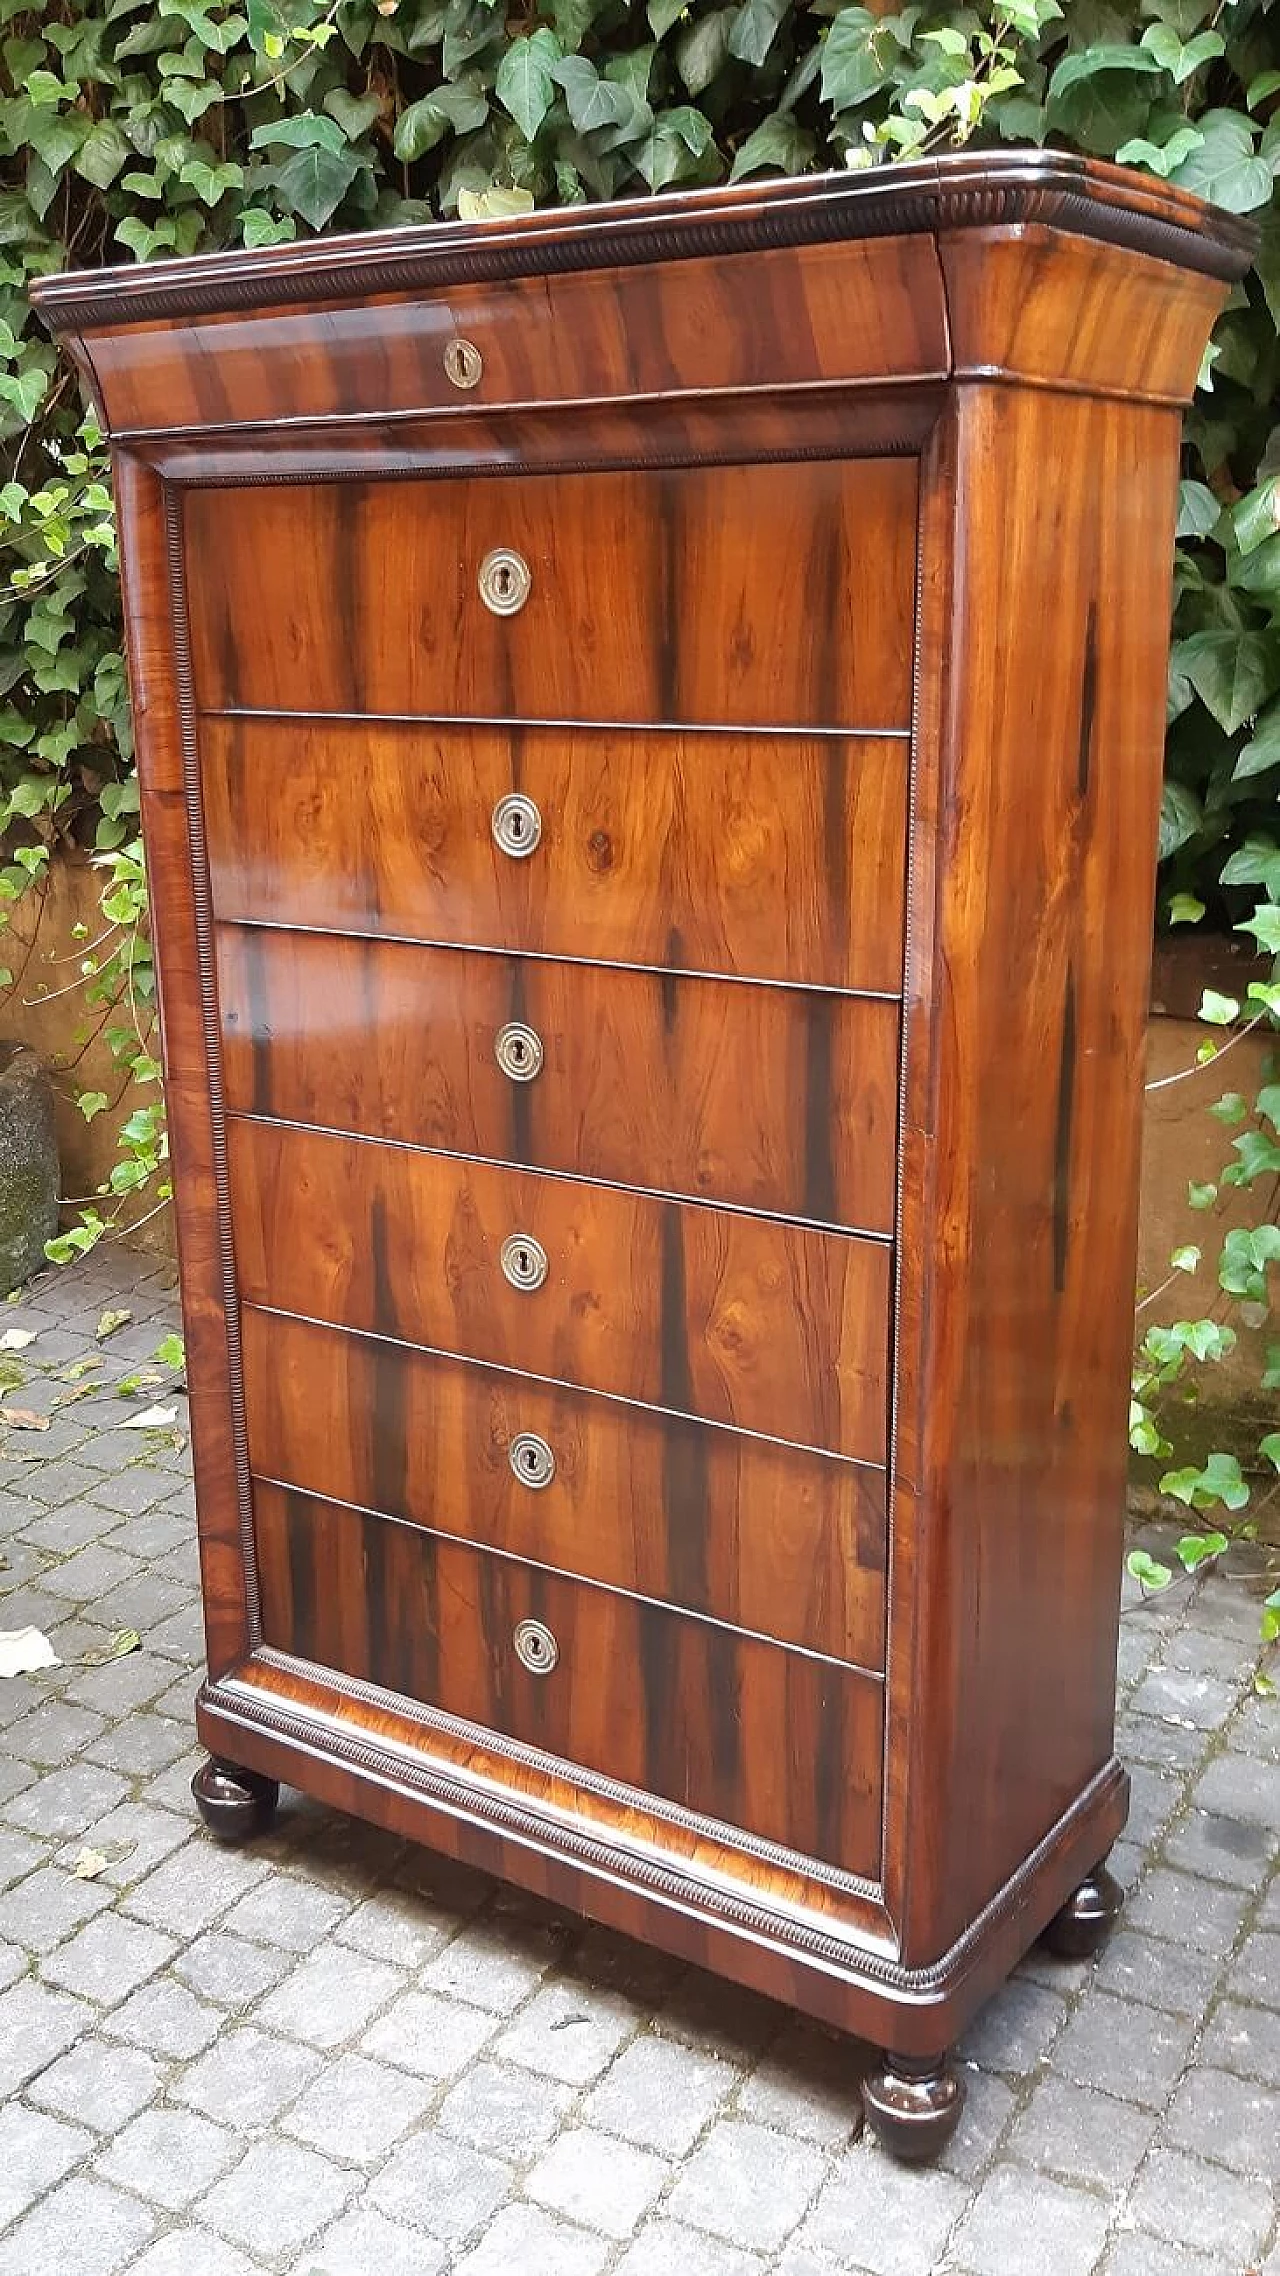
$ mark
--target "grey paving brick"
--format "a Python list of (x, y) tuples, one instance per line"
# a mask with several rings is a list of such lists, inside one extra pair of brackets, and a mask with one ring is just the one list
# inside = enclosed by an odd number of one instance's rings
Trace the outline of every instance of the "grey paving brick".
[(30, 1763), (46, 1768), (63, 1765), (101, 1734), (105, 1726), (101, 1716), (60, 1698), (45, 1702), (9, 1728), (6, 1743), (15, 1753)]
[(525, 2163), (538, 2154), (558, 2129), (574, 2100), (574, 2089), (513, 2066), (489, 2062), (483, 2058), (468, 2065), (445, 2096), (433, 2121), (442, 2131), (473, 2148), (514, 2163)]
[[(194, 1743), (190, 1752), (148, 1781), (140, 1790), (140, 1798), (148, 1805), (177, 1813), (188, 1828), (196, 1829), (197, 1822), (191, 1788), (192, 1777), (207, 1759), (203, 1749)], [(211, 1846), (213, 1837), (200, 1830), (199, 1838)], [(255, 1844), (253, 1854), (256, 1858), (261, 1853), (261, 1845)]]
[(189, 2223), (184, 2223), (180, 2229), (174, 2230), (154, 2243), (130, 2269), (129, 2276), (260, 2276), (260, 2268), (232, 2246)]
[[(660, 2001), (670, 2001), (691, 1975), (687, 1965), (671, 1955), (594, 1924), (581, 1936), (572, 1923), (561, 1929), (569, 1943), (577, 1936), (569, 1966), (574, 1979), (620, 1993), (635, 2006), (652, 2007)], [(503, 1918), (503, 1894), (500, 1890), (494, 1906), (494, 1917)]]
[(484, 2011), (426, 1993), (406, 1992), (373, 2023), (360, 2042), (361, 2051), (372, 2057), (390, 2062), (420, 2076), (442, 2080), (456, 2076), (494, 2035), (495, 2019)]
[(559, 1957), (559, 1942), (548, 1930), (501, 1933), (495, 1926), (482, 1921), (469, 1924), (426, 1963), (421, 1976), (423, 1988), (482, 2007), (496, 2014), (510, 2013), (528, 1997)]
[(1244, 2265), (1265, 2239), (1273, 2218), (1270, 2192), (1264, 2182), (1245, 2179), (1177, 2149), (1158, 2147), (1151, 2153), (1138, 2178), (1127, 2210), (1137, 2225), (1160, 2237), (1221, 2258), (1221, 2266)]
[(15, 1946), (0, 1941), (0, 1992), (4, 1991), (28, 1971), (28, 1955)]
[(560, 1982), (545, 1986), (508, 2026), (493, 2050), (496, 2056), (574, 2085), (586, 2085), (597, 2078), (626, 2038), (634, 2032), (637, 2017), (629, 2004), (613, 1995)]
[(0, 2108), (0, 2229), (15, 2219), (60, 2182), (91, 2146), (91, 2136), (79, 2127), (69, 2125), (15, 2100)]
[(367, 2203), (393, 2219), (421, 2229), (438, 2241), (458, 2247), (473, 2239), (511, 2191), (514, 2177), (509, 2166), (439, 2135), (424, 2133), (399, 2147), (368, 2190)]
[(0, 1758), (0, 1807), (18, 1793), (35, 1782), (37, 1774), (35, 1767), (13, 1756)]
[(567, 2129), (555, 2140), (525, 2179), (525, 2192), (529, 2199), (590, 2229), (621, 2240), (631, 2235), (654, 2203), (672, 2173), (671, 2165), (651, 2153), (584, 2127)]
[(68, 1555), (106, 1534), (117, 1521), (88, 1497), (97, 1480), (98, 1472), (65, 1459), (50, 1465), (42, 1480), (43, 1491), (39, 1491), (33, 1478), (29, 1490), (37, 1495), (30, 1519), (22, 1525), (22, 1536), (47, 1554)]
[(1036, 2068), (1046, 2055), (1066, 2021), (1067, 2009), (1065, 1999), (1039, 1984), (1015, 1977), (997, 1992), (962, 2039), (960, 2053), (964, 2059), (976, 2062), (980, 2067), (1022, 2076)]
[(1148, 1874), (1127, 1908), (1130, 1926), (1210, 1953), (1229, 1949), (1239, 1928), (1249, 1900), (1246, 1892), (1159, 1866)]
[(35, 1869), (0, 1899), (0, 1936), (20, 1944), (28, 1953), (46, 1955), (111, 1902), (111, 1891), (87, 1880), (80, 1880), (55, 1864)]
[(1247, 1756), (1253, 1755), (1271, 1764), (1280, 1761), (1280, 1719), (1275, 1715), (1273, 1700), (1247, 1696), (1227, 1732), (1228, 1748)]
[(108, 1857), (108, 1864), (94, 1885), (122, 1890), (143, 1879), (155, 1866), (192, 1838), (193, 1828), (175, 1820), (171, 1813), (150, 1809), (144, 1804), (125, 1800), (88, 1828), (84, 1837), (76, 1838), (58, 1850), (55, 1863), (70, 1871), (84, 1846), (91, 1846)]
[(0, 2098), (19, 2089), (71, 2045), (92, 2020), (93, 2011), (82, 2001), (25, 1978), (0, 1995)]
[[(171, 1663), (158, 1661), (147, 1652), (144, 1645), (143, 1649), (78, 1673), (68, 1693), (79, 1702), (111, 1718), (127, 1714), (152, 1702), (172, 1681)], [(189, 1713), (193, 1703), (193, 1691), (186, 1703)]]
[(95, 2038), (81, 2038), (70, 2050), (38, 2075), (27, 2089), (27, 2099), (44, 2108), (79, 2121), (100, 2133), (115, 2134), (158, 2094), (165, 2075), (158, 2063), (150, 2056), (130, 2047), (110, 2046)]
[(678, 2270), (680, 2276), (758, 2276), (767, 2264), (758, 2256), (677, 2223), (656, 2217), (645, 2225), (617, 2265), (617, 2276), (674, 2276)]
[(225, 2029), (217, 2044), (202, 2056), (173, 2088), (174, 2098), (241, 2131), (268, 2124), (298, 2097), (322, 2067), (319, 2054), (288, 2041), (276, 2041), (251, 2025)]
[(286, 2130), (307, 2145), (341, 2160), (369, 2165), (384, 2157), (423, 2115), (436, 2091), (428, 2082), (350, 2052), (327, 2063), (284, 2120)]
[(1280, 2182), (1280, 2125), (1274, 2092), (1260, 2081), (1240, 2077), (1201, 2063), (1181, 2079), (1167, 2111), (1164, 2130), (1170, 2142), (1244, 2174), (1263, 2175)]
[(1094, 2197), (1007, 2164), (995, 2167), (956, 2229), (950, 2252), (955, 2265), (979, 2276), (1007, 2276), (1015, 2268), (1024, 2276), (1089, 2276), (1102, 2249), (1107, 2227), (1107, 2208)]
[[(191, 1736), (189, 1728), (154, 1715), (139, 1714), (128, 1718), (96, 1740), (87, 1750), (88, 1759), (131, 1776), (147, 1776), (165, 1768), (189, 1749)], [(122, 1614), (126, 1621), (132, 1621), (133, 1615), (127, 1611)]]
[(143, 1986), (103, 2023), (104, 2034), (152, 2052), (186, 2060), (197, 2055), (216, 2037), (225, 2019), (176, 1982), (164, 1979)]
[(103, 1541), (98, 1541), (78, 1551), (63, 1562), (51, 1567), (43, 1582), (50, 1592), (77, 1605), (102, 1603), (109, 1609), (116, 1591), (137, 1577), (141, 1569), (137, 1561), (119, 1548)]
[(336, 2216), (357, 2187), (356, 2177), (301, 2146), (282, 2139), (254, 2143), (236, 2168), (222, 2176), (200, 2207), (200, 2217), (227, 2241), (260, 2252), (265, 2238), (272, 2253), (295, 2252)]
[(98, 2156), (94, 2169), (100, 2177), (125, 2187), (172, 2212), (186, 2209), (233, 2160), (241, 2146), (234, 2135), (193, 2112), (152, 2108), (142, 2111)]
[(1006, 2130), (1019, 2094), (1000, 2076), (982, 2072), (971, 2064), (961, 2066), (966, 2092), (957, 2131), (938, 2156), (938, 2167), (961, 2178), (973, 2179), (990, 2160)]
[(1224, 1999), (1216, 2008), (1206, 2028), (1198, 2050), (1199, 2061), (1246, 2077), (1262, 2080), (1280, 2095), (1280, 2030), (1273, 2012), (1265, 2008)]
[(1176, 1772), (1165, 1772), (1139, 1762), (1130, 1764), (1131, 1789), (1129, 1814), (1126, 1831), (1130, 1839), (1146, 1846), (1164, 1829), (1183, 1802), (1185, 1791), (1184, 1779)]
[(1137, 1763), (1182, 1778), (1199, 1768), (1216, 1739), (1215, 1734), (1199, 1727), (1127, 1713), (1117, 1720), (1116, 1751), (1122, 1761), (1131, 1767)]
[(1245, 1941), (1238, 1956), (1232, 1978), (1232, 1988), (1245, 1999), (1270, 2008), (1280, 2008), (1280, 1931), (1258, 1929)]
[(95, 1488), (95, 1499), (105, 1508), (122, 1516), (138, 1515), (150, 1510), (172, 1490), (171, 1476), (166, 1470), (154, 1468), (144, 1463), (136, 1463), (101, 1480)]
[(180, 1937), (191, 1937), (206, 1928), (242, 1896), (266, 1878), (270, 1868), (254, 1850), (217, 1845), (211, 1840), (199, 1839), (136, 1884), (125, 1899), (125, 1911), (138, 1919)]
[(802, 2219), (823, 2178), (826, 2164), (818, 2148), (749, 2123), (719, 2120), (682, 2169), (666, 2203), (674, 2217), (732, 2243), (761, 2252), (777, 2250)]
[(248, 2007), (277, 1983), (291, 1963), (289, 1957), (277, 1949), (256, 1945), (216, 1928), (203, 1934), (175, 1959), (173, 1973), (200, 1997), (232, 2010)]
[(6, 1891), (40, 1865), (49, 1853), (44, 1845), (30, 1837), (0, 1825), (0, 1891)]
[(807, 2252), (820, 2268), (824, 2255), (833, 2267), (873, 2270), (877, 2276), (931, 2276), (949, 2233), (969, 2196), (960, 2180), (932, 2168), (911, 2172), (893, 2164), (880, 2150), (865, 2143), (841, 2159), (793, 2241), (792, 2266)]
[(1274, 1837), (1264, 1827), (1242, 1820), (1193, 1811), (1170, 1831), (1163, 1852), (1165, 1862), (1176, 1868), (1253, 1891), (1271, 1863), (1275, 1849)]
[(788, 2021), (786, 2011), (776, 2003), (700, 1970), (690, 1970), (680, 1981), (654, 2018), (654, 2027), (660, 2034), (703, 2047), (746, 2070), (772, 2044)]
[(1120, 2103), (1111, 2096), (1051, 2075), (1040, 2083), (1010, 2132), (1006, 2146), (1007, 2156), (1050, 2174), (1111, 2189), (1123, 2187), (1132, 2179), (1154, 2135), (1157, 2120), (1154, 2112)]
[(341, 1920), (334, 1933), (340, 1944), (401, 1967), (419, 1970), (455, 1931), (455, 1918), (437, 1911), (425, 1898), (408, 1891), (393, 1888), (376, 1891), (359, 1903)]
[(202, 1610), (197, 1602), (187, 1606), (148, 1630), (148, 1646), (154, 1652), (194, 1667), (203, 1662), (205, 1650), (205, 1639)]
[(132, 2260), (156, 2229), (156, 2216), (135, 2199), (89, 2177), (74, 2176), (35, 2206), (7, 2237), (3, 2247), (5, 2276), (73, 2276), (114, 2276)]
[[(358, 2209), (347, 2214), (307, 2252), (307, 2276), (441, 2276), (448, 2258), (445, 2248), (369, 2209)], [(187, 2276), (185, 2271), (175, 2271), (175, 2276)]]
[(1223, 2276), (1222, 2268), (1216, 2260), (1147, 2235), (1131, 2234), (1117, 2237), (1108, 2250), (1102, 2265), (1101, 2276)]
[(331, 1930), (349, 1908), (346, 1900), (327, 1889), (312, 1887), (292, 1875), (276, 1874), (267, 1876), (252, 1892), (240, 1900), (221, 1925), (232, 1933), (300, 1955), (307, 1953)]
[(1208, 1766), (1194, 1789), (1195, 1806), (1210, 1812), (1264, 1825), (1274, 1831), (1280, 1831), (1280, 1763), (1264, 1761), (1255, 1756), (1228, 1752), (1218, 1755)]
[(268, 2031), (281, 2031), (317, 2047), (333, 2050), (351, 2040), (405, 1988), (403, 1972), (352, 1951), (326, 1946), (301, 1963), (269, 1994), (259, 2011), (259, 2022)]
[(478, 2246), (455, 2264), (455, 2276), (598, 2276), (612, 2249), (607, 2239), (593, 2236), (531, 2205), (512, 2205), (503, 2209), (487, 2230)]
[(862, 2107), (858, 2067), (852, 2045), (797, 2020), (787, 2026), (768, 2054), (742, 2084), (734, 2102), (733, 2115), (811, 2140), (831, 2148), (843, 2147), (862, 2129)]
[(1158, 2109), (1162, 2107), (1187, 2058), (1194, 2037), (1195, 2021), (1158, 2010), (1131, 2006), (1102, 1990), (1091, 1989), (1074, 2013), (1054, 2051), (1053, 2071), (1082, 2085), (1096, 2087), (1119, 2099)]
[(1219, 1729), (1236, 1706), (1236, 1686), (1209, 1671), (1166, 1664), (1149, 1672), (1138, 1686), (1130, 1702), (1130, 1711), (1139, 1716), (1166, 1717), (1207, 1730)]
[(177, 1949), (173, 1938), (111, 1912), (94, 1919), (43, 1961), (42, 1972), (46, 1980), (62, 1988), (110, 2007), (118, 2005), (163, 1967)]
[(1217, 1952), (1200, 1952), (1179, 1944), (1122, 1927), (1111, 1936), (1094, 1970), (1092, 1984), (1126, 1999), (1179, 2014), (1198, 2016), (1203, 2010), (1222, 1971), (1222, 1955)]
[(69, 1838), (86, 1832), (127, 1796), (127, 1783), (114, 1772), (88, 1764), (71, 1764), (48, 1775), (23, 1791), (6, 1807), (9, 1824), (51, 1838)]
[[(693, 2047), (644, 2034), (625, 2047), (584, 2102), (583, 2115), (592, 2126), (672, 2158), (685, 2155), (723, 2105), (738, 2081), (734, 2070), (714, 2056)], [(758, 2108), (750, 2114), (769, 2122), (768, 2108)], [(770, 2103), (767, 2081), (757, 2100)]]

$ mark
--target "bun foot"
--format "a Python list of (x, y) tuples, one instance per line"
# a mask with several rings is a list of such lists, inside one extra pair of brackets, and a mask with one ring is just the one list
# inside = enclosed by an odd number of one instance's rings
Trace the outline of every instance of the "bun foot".
[(938, 2155), (956, 2130), (965, 2099), (965, 2086), (945, 2054), (936, 2058), (913, 2058), (886, 2053), (881, 2065), (867, 2076), (862, 2089), (867, 2120), (880, 2143), (897, 2161), (920, 2164)]
[(1122, 1906), (1124, 1893), (1104, 1864), (1100, 1864), (1080, 1885), (1043, 1932), (1042, 1942), (1053, 1955), (1064, 1960), (1079, 1960), (1091, 1957), (1101, 1948)]
[(280, 1791), (276, 1780), (212, 1757), (193, 1777), (191, 1790), (204, 1824), (217, 1840), (230, 1844), (244, 1842), (271, 1827)]

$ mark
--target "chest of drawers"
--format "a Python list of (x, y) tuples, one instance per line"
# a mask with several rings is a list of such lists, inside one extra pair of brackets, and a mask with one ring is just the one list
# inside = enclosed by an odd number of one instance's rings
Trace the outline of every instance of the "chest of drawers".
[(882, 2048), (866, 2100), (892, 2149), (928, 2155), (960, 2108), (947, 2050), (977, 2005), (1038, 1934), (1083, 1951), (1117, 1902), (1102, 1863), (1127, 1807), (1111, 1726), (1144, 1026), (1178, 427), (1214, 313), (1249, 256), (1242, 226), (1162, 187), (1072, 158), (1033, 153), (391, 234), (52, 281), (40, 289), (112, 432), (172, 1126), (209, 1658), (197, 1719), (212, 1756), (196, 1794), (215, 1833), (251, 1832), (282, 1778), (788, 2001)]

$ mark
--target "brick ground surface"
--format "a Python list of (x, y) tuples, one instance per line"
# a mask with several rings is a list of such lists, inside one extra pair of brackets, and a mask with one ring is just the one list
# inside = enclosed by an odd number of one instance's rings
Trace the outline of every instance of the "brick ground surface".
[[(197, 1760), (191, 1711), (202, 1649), (184, 1400), (173, 1436), (119, 1428), (141, 1399), (174, 1400), (164, 1384), (121, 1395), (177, 1319), (169, 1271), (118, 1253), (40, 1280), (0, 1320), (36, 1339), (0, 1360), (12, 1382), (1, 1405), (50, 1416), (48, 1430), (0, 1425), (0, 1626), (45, 1629), (63, 1664), (0, 1686), (0, 2270), (12, 2276), (545, 2276), (1182, 2276), (1280, 2276), (1275, 2193), (1280, 2170), (1280, 1709), (1251, 1693), (1257, 1593), (1220, 1576), (1125, 1609), (1120, 1650), (1120, 1745), (1134, 1771), (1134, 1817), (1114, 1861), (1129, 1896), (1122, 1926), (1097, 1964), (1065, 1966), (1033, 1953), (961, 2048), (970, 2100), (957, 2140), (933, 2171), (901, 2172), (856, 2133), (858, 2048), (837, 2043), (776, 2008), (288, 1794), (272, 1836), (247, 1851), (220, 1851), (200, 1829), (187, 1789)], [(136, 1628), (143, 1648), (104, 1663), (113, 1633)], [(96, 1879), (71, 1870), (87, 1845), (111, 1860)], [(95, 1331), (108, 1306), (131, 1318), (101, 1343)]]

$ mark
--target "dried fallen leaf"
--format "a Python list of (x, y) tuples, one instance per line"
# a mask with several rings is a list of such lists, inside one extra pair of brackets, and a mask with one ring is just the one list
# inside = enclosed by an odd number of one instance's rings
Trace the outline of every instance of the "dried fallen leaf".
[(176, 1406), (165, 1407), (156, 1405), (149, 1407), (138, 1413), (125, 1418), (114, 1427), (123, 1429), (167, 1429), (176, 1422), (178, 1411)]
[(0, 1631), (0, 1676), (9, 1678), (62, 1664), (47, 1636), (34, 1626), (11, 1631)]
[(36, 1340), (37, 1332), (13, 1328), (9, 1328), (0, 1335), (0, 1351), (17, 1351), (25, 1349)]
[(93, 1371), (101, 1367), (103, 1363), (101, 1355), (93, 1354), (75, 1361), (62, 1370), (62, 1378), (69, 1382), (79, 1382)]
[(94, 1648), (82, 1655), (78, 1664), (86, 1666), (102, 1666), (141, 1649), (141, 1638), (138, 1631), (127, 1627), (114, 1632), (106, 1645)]
[(100, 1316), (96, 1330), (97, 1341), (104, 1341), (132, 1320), (132, 1312), (128, 1309), (113, 1309), (107, 1308)]
[(97, 1878), (112, 1865), (121, 1861), (132, 1853), (136, 1846), (133, 1842), (120, 1841), (106, 1844), (102, 1848), (87, 1846), (80, 1851), (71, 1868), (74, 1877), (83, 1880), (92, 1880)]
[(47, 1431), (50, 1427), (50, 1418), (48, 1414), (42, 1414), (29, 1410), (6, 1407), (0, 1408), (0, 1419), (16, 1428), (40, 1431)]

